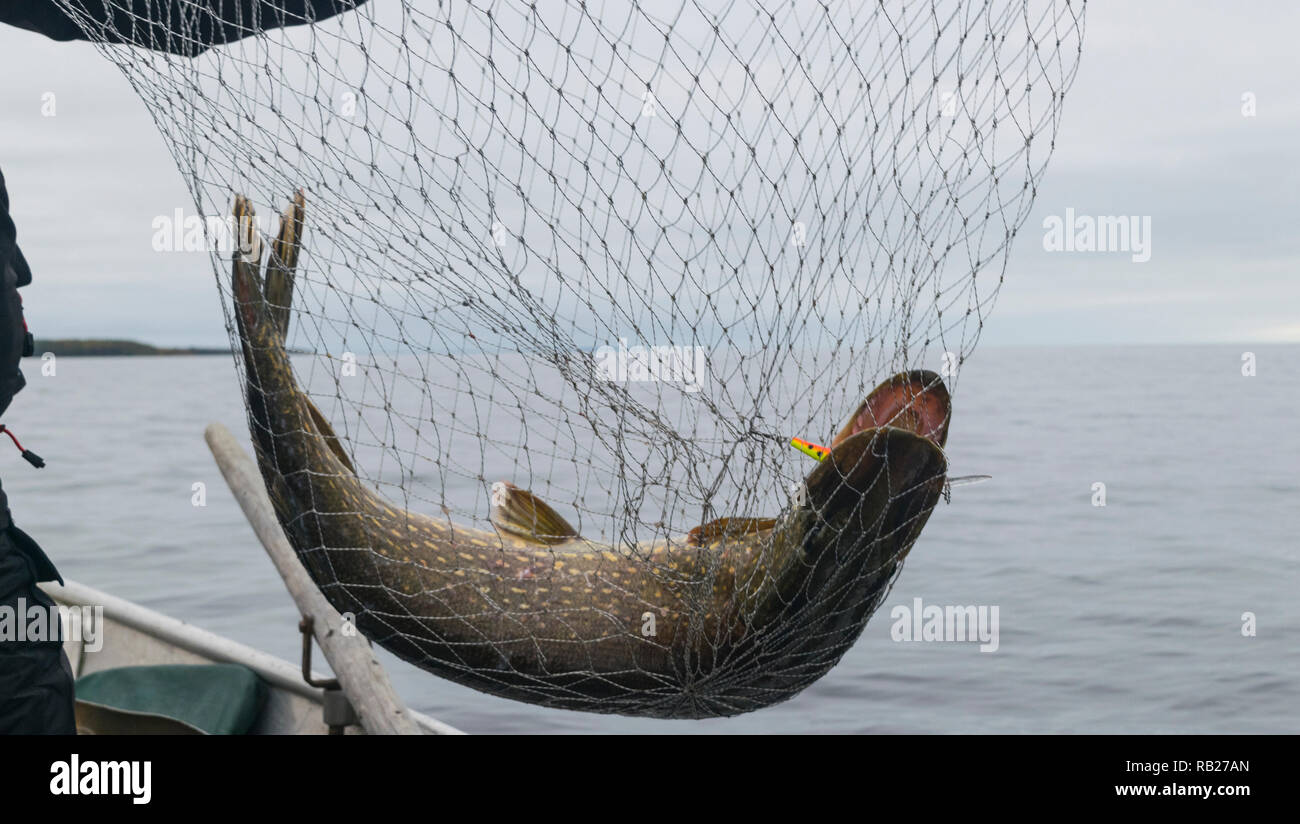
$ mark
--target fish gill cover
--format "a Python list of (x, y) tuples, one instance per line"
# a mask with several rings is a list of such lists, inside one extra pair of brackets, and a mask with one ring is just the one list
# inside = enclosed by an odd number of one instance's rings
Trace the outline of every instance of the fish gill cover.
[[(251, 36), (189, 58), (142, 49), (201, 25), (202, 3), (164, 29), (144, 24), (157, 4), (124, 2), (103, 25), (77, 0), (63, 5), (128, 78), (153, 115), (202, 215), (225, 220), (237, 201), (262, 242), (212, 254), (262, 471), (285, 531), (321, 590), (372, 639), (432, 672), (506, 697), (569, 709), (676, 717), (735, 714), (786, 699), (826, 672), (851, 645), (886, 592), (943, 486), (949, 392), (996, 298), (1010, 248), (1043, 175), (1083, 42), (1081, 2), (582, 2), (372, 2), (315, 24), (280, 30), (286, 11), (263, 2), (238, 22)], [(791, 435), (831, 446), (820, 464), (789, 448)], [(268, 219), (301, 193), (282, 226)]]

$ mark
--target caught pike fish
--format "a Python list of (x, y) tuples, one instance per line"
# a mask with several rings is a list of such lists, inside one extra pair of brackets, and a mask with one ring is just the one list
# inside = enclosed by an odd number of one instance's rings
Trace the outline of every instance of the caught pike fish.
[(927, 371), (902, 372), (877, 387), (854, 413), (777, 518), (739, 517), (715, 519), (682, 536), (632, 545), (606, 545), (583, 538), (551, 505), (505, 480), (490, 487), (490, 530), (392, 506), (358, 476), (342, 440), (297, 383), (285, 346), (304, 211), (301, 192), (285, 214), (262, 275), (262, 251), (247, 200), (238, 197), (234, 208), (242, 238), (232, 266), (234, 313), (243, 356), (250, 426), (261, 471), (280, 523), (310, 575), (337, 610), (353, 613), (365, 636), (425, 670), (488, 693), (552, 707), (655, 717), (692, 718), (740, 714), (790, 698), (829, 670), (860, 635), (943, 492), (947, 465), (943, 449), (951, 411), (949, 395), (938, 375)]

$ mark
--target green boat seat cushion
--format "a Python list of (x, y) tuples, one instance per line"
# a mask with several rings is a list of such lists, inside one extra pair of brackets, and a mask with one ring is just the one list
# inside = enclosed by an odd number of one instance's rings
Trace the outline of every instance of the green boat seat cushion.
[[(233, 664), (206, 665), (158, 665), (121, 667), (87, 674), (76, 681), (76, 701), (131, 715), (170, 719), (196, 731), (209, 734), (244, 734), (250, 730), (259, 716), (267, 698), (267, 687), (253, 671), (246, 667)], [(141, 717), (141, 729), (157, 730), (159, 726)]]

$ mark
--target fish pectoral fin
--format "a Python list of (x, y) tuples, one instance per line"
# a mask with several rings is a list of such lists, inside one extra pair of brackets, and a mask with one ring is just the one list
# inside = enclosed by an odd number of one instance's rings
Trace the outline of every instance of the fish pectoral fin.
[(776, 518), (758, 518), (722, 517), (695, 527), (688, 532), (686, 544), (690, 546), (702, 546), (721, 540), (773, 530), (777, 522)]
[(294, 286), (294, 280), (304, 225), (305, 199), (301, 189), (295, 193), (292, 201), (282, 215), (279, 232), (272, 245), (266, 268), (264, 295), (272, 318), (283, 337), (287, 337)]
[(306, 404), (312, 421), (316, 428), (319, 435), (324, 439), (331, 450), (340, 461), (354, 476), (357, 474), (355, 468), (345, 450), (341, 439), (337, 436), (329, 423), (311, 399), (303, 394), (302, 399)]
[(528, 540), (547, 545), (562, 543), (579, 537), (578, 532), (549, 505), (529, 492), (508, 482), (500, 481), (492, 485), (491, 494), (490, 521), (503, 531)]

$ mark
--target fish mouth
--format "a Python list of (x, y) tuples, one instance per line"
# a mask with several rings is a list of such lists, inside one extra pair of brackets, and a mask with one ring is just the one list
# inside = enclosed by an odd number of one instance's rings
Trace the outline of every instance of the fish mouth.
[(905, 430), (930, 440), (942, 450), (946, 442), (951, 414), (951, 397), (941, 377), (931, 370), (911, 370), (896, 374), (878, 385), (866, 398), (831, 442), (832, 449), (858, 433), (872, 428), (891, 427)]
[[(822, 554), (830, 543), (840, 549), (854, 544), (881, 550), (880, 564), (903, 558), (941, 495), (947, 471), (944, 447), (951, 414), (951, 397), (940, 375), (928, 370), (911, 370), (894, 375), (875, 387), (834, 438), (827, 456), (804, 480), (802, 507), (815, 515), (815, 523), (805, 538), (805, 551), (812, 555)], [(888, 538), (902, 528), (910, 537), (902, 541)]]

